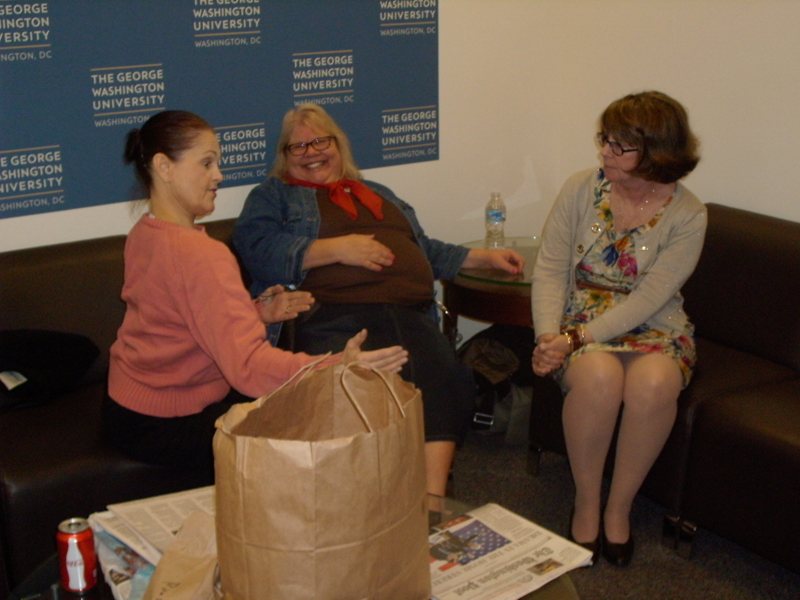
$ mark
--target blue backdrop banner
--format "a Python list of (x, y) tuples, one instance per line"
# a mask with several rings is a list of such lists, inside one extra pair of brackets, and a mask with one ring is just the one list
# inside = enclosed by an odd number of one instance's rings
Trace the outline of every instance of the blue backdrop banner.
[(251, 185), (262, 181), (271, 164), (281, 120), (287, 109), (302, 102), (319, 103), (334, 116), (350, 137), (358, 166), (364, 169), (438, 159), (439, 148), (438, 67), (438, 0), (169, 0), (0, 0), (0, 218), (107, 204), (138, 198), (132, 169), (122, 163), (124, 136), (161, 109), (184, 109), (200, 114), (216, 128), (222, 149), (223, 186)]

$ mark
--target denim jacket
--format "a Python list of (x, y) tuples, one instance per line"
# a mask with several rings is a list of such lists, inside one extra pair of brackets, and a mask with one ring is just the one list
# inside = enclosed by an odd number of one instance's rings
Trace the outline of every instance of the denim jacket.
[[(271, 177), (250, 192), (235, 226), (233, 237), (234, 246), (252, 279), (251, 294), (255, 296), (271, 285), (302, 284), (307, 272), (302, 266), (306, 251), (318, 237), (320, 221), (315, 189), (287, 184), (278, 178)], [(408, 220), (418, 243), (431, 265), (435, 279), (453, 279), (470, 251), (465, 247), (428, 238), (419, 223), (412, 207), (386, 187), (370, 181), (362, 181), (383, 198), (398, 207)], [(280, 323), (269, 326), (269, 341), (275, 341), (280, 330)]]

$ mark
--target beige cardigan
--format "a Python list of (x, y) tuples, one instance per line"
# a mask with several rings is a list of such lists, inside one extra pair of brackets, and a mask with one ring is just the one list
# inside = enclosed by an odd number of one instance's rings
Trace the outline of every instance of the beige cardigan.
[[(636, 257), (639, 275), (630, 294), (618, 305), (586, 325), (596, 342), (602, 342), (619, 336), (644, 323), (675, 338), (684, 332), (688, 319), (683, 310), (683, 299), (679, 291), (695, 268), (703, 246), (707, 220), (705, 206), (679, 182), (671, 202), (658, 222), (649, 232), (636, 236)], [(602, 233), (605, 224), (601, 222), (593, 205), (594, 189), (600, 170), (590, 169), (575, 174), (567, 180), (557, 198), (546, 222), (533, 274), (532, 299), (533, 324), (537, 337), (546, 333), (557, 333), (572, 293), (576, 289), (575, 268), (585, 253)]]

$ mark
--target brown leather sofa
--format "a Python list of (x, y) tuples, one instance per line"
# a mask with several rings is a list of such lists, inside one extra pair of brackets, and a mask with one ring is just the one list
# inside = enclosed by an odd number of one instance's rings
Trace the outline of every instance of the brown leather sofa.
[[(0, 415), (0, 594), (3, 598), (55, 550), (55, 531), (62, 520), (104, 510), (107, 504), (187, 489), (212, 483), (196, 473), (154, 467), (124, 457), (103, 439), (100, 432), (100, 406), (104, 395), (109, 350), (126, 310), (120, 296), (123, 279), (123, 254), (125, 235), (8, 252), (0, 254), (0, 330), (41, 329), (86, 335), (100, 350), (100, 355), (78, 386), (42, 406), (14, 410)], [(229, 244), (234, 219), (206, 224), (210, 235)]]
[[(666, 507), (664, 527), (666, 542), (688, 556), (694, 532), (699, 525), (794, 571), (800, 572), (800, 323), (800, 224), (720, 205), (708, 204), (708, 232), (699, 265), (683, 289), (686, 311), (695, 324), (698, 341), (698, 365), (694, 379), (680, 397), (677, 420), (666, 445), (643, 486), (642, 493)], [(538, 467), (538, 453), (547, 449), (566, 454), (561, 419), (562, 395), (550, 379), (535, 378), (530, 428), (532, 471)]]

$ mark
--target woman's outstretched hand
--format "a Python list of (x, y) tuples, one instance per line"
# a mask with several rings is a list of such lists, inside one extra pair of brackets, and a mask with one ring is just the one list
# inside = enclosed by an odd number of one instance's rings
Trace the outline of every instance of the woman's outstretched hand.
[(342, 354), (341, 362), (345, 364), (353, 362), (364, 362), (369, 364), (374, 368), (394, 372), (399, 372), (404, 364), (408, 361), (408, 352), (400, 346), (393, 346), (371, 351), (361, 351), (360, 347), (366, 339), (367, 335), (367, 330), (363, 329), (348, 341)]
[(516, 250), (510, 249), (497, 249), (491, 250), (480, 248), (474, 248), (469, 251), (467, 256), (462, 264), (462, 268), (492, 268), (499, 269), (514, 274), (522, 273), (525, 265), (524, 259)]

